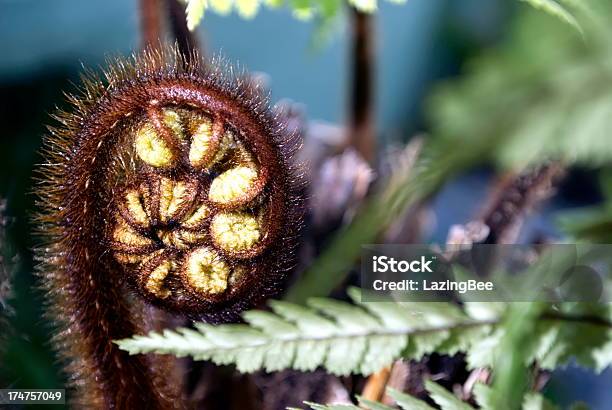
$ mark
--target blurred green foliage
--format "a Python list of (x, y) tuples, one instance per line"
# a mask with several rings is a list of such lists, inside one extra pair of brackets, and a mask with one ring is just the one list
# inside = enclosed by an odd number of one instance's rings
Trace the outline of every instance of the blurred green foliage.
[(339, 232), (328, 248), (289, 292), (288, 300), (303, 302), (309, 295), (326, 295), (345, 278), (359, 255), (361, 245), (375, 242), (377, 237), (404, 209), (432, 194), (448, 180), (467, 168), (486, 163), (494, 163), (506, 168), (518, 169), (550, 159), (595, 166), (606, 164), (612, 159), (612, 146), (609, 142), (609, 131), (612, 127), (612, 16), (612, 4), (604, 0), (592, 0), (587, 7), (576, 9), (584, 28), (584, 37), (560, 20), (528, 8), (522, 8), (512, 25), (508, 36), (499, 47), (484, 53), (469, 63), (460, 77), (440, 86), (429, 99), (428, 107), (431, 135), (415, 168), (397, 170), (396, 177), (385, 190), (372, 198), (352, 224)]
[(558, 217), (558, 223), (562, 230), (577, 240), (586, 241), (596, 243), (612, 243), (612, 169), (608, 168), (604, 168), (599, 174), (600, 178), (600, 187), (604, 197), (602, 204), (575, 210), (563, 211)]
[[(215, 0), (184, 0), (186, 4), (187, 25), (190, 30), (194, 29), (204, 17), (205, 11), (209, 9), (221, 15), (228, 15), (232, 10), (236, 10), (241, 17), (247, 19), (254, 18), (262, 4), (272, 8), (287, 6), (292, 12), (295, 18), (305, 20), (314, 16), (326, 20), (332, 20), (343, 8), (343, 0)], [(555, 17), (582, 33), (583, 29), (573, 12), (590, 12), (589, 6), (580, 0), (521, 0)], [(371, 13), (378, 9), (378, 0), (346, 0), (347, 4), (362, 12)], [(393, 3), (402, 4), (407, 0), (387, 0)]]
[[(343, 0), (230, 0), (185, 0), (187, 4), (186, 9), (188, 27), (191, 31), (199, 24), (204, 17), (206, 10), (211, 10), (222, 15), (228, 15), (232, 10), (236, 10), (241, 17), (246, 19), (253, 18), (257, 13), (261, 5), (276, 8), (286, 6), (291, 10), (294, 17), (301, 20), (306, 20), (315, 17), (325, 20), (331, 20), (343, 9)], [(348, 0), (347, 3), (364, 12), (374, 12), (377, 8), (377, 0)], [(403, 3), (407, 0), (387, 0), (394, 3)]]
[(506, 39), (500, 46), (478, 57), (469, 64), (460, 79), (442, 86), (429, 100), (430, 123), (434, 137), (445, 140), (448, 148), (471, 147), (475, 141), (487, 138), (496, 140), (495, 147), (488, 155), (504, 167), (520, 167), (550, 157), (592, 165), (604, 164), (612, 160), (612, 147), (609, 143), (609, 131), (612, 119), (612, 4), (607, 1), (592, 0), (585, 3), (591, 6), (578, 12), (585, 31), (584, 38), (578, 35), (566, 25), (539, 13), (523, 10)]
[[(608, 142), (612, 122), (612, 4), (603, 0), (587, 2), (575, 9), (584, 31), (582, 37), (560, 21), (523, 9), (502, 44), (471, 62), (460, 77), (440, 87), (428, 101), (432, 138), (427, 144), (415, 169), (398, 173), (404, 176), (399, 184), (391, 185), (391, 190), (374, 196), (351, 225), (338, 234), (330, 246), (288, 294), (290, 300), (303, 302), (309, 294), (324, 295), (341, 283), (358, 257), (360, 244), (374, 242), (379, 234), (407, 206), (424, 199), (450, 178), (468, 167), (487, 162), (506, 168), (518, 169), (553, 159), (589, 167), (608, 167), (612, 159), (612, 145)], [(491, 398), (494, 408), (520, 408), (526, 385), (528, 359), (537, 351), (549, 354), (540, 364), (555, 363), (561, 357), (575, 356), (579, 363), (601, 370), (609, 354), (611, 330), (606, 328), (588, 329), (586, 324), (578, 322), (579, 329), (548, 329), (537, 324), (535, 318), (548, 307), (535, 303), (525, 303), (508, 307), (501, 331), (482, 340), (496, 346), (497, 358), (494, 364), (494, 388)], [(564, 225), (580, 239), (609, 242), (612, 223), (612, 205), (608, 204), (589, 213), (587, 220), (571, 219)], [(604, 310), (609, 315), (607, 305), (567, 304), (555, 308), (583, 318)], [(610, 192), (610, 180), (606, 177), (603, 192)], [(570, 341), (563, 338), (570, 333), (582, 337)], [(532, 408), (545, 408), (545, 402), (540, 402)], [(485, 344), (472, 349), (482, 352)]]

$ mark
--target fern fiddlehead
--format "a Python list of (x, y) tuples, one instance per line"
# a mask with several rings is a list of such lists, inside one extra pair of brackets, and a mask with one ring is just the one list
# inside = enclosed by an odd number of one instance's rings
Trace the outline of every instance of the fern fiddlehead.
[(112, 340), (138, 333), (141, 323), (133, 308), (140, 300), (188, 317), (213, 321), (227, 321), (237, 318), (239, 312), (278, 291), (287, 270), (292, 267), (299, 217), (299, 180), (290, 162), (295, 138), (287, 134), (279, 116), (269, 109), (266, 98), (247, 80), (222, 76), (221, 69), (201, 64), (195, 56), (184, 58), (174, 50), (139, 54), (132, 63), (118, 61), (106, 72), (107, 82), (87, 78), (81, 97), (71, 97), (74, 111), (57, 115), (62, 125), (46, 137), (45, 163), (41, 170), (39, 229), (47, 242), (37, 250), (42, 280), (49, 293), (51, 314), (62, 326), (57, 345), (70, 362), (68, 369), (81, 393), (81, 402), (93, 407), (148, 408), (177, 406), (179, 393), (159, 383), (145, 357), (129, 357), (112, 344)]

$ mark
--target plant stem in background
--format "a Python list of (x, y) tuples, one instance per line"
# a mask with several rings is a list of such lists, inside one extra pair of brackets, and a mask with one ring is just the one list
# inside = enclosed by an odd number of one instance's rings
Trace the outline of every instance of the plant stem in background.
[(139, 0), (140, 10), (141, 47), (144, 49), (148, 48), (157, 47), (160, 43), (162, 35), (162, 14), (160, 6), (160, 0)]
[(203, 56), (203, 49), (199, 45), (193, 33), (188, 29), (185, 8), (185, 6), (177, 0), (163, 0), (166, 4), (168, 12), (172, 34), (179, 50), (183, 55), (187, 57), (192, 55), (194, 51), (198, 51)]
[(489, 233), (484, 243), (513, 243), (516, 239), (518, 227), (526, 213), (532, 208), (549, 197), (557, 184), (565, 172), (565, 166), (559, 162), (551, 162), (546, 164), (529, 169), (518, 174), (510, 173), (500, 179), (495, 187), (489, 204), (482, 215), (481, 220), (489, 229)]
[(352, 82), (349, 119), (349, 138), (348, 143), (356, 148), (363, 158), (371, 164), (375, 161), (376, 153), (375, 124), (375, 94), (374, 90), (375, 50), (374, 16), (357, 10), (351, 6), (350, 11), (351, 20), (352, 60)]
[(386, 366), (375, 373), (369, 376), (362, 392), (362, 397), (368, 400), (375, 401), (381, 401), (385, 393), (386, 388), (391, 372), (391, 366)]
[[(179, 50), (184, 56), (188, 57), (192, 55), (193, 51), (199, 50), (198, 43), (195, 37), (187, 27), (186, 16), (184, 5), (177, 0), (139, 0), (140, 8), (141, 45), (142, 49), (153, 48), (158, 48), (163, 45), (166, 32), (170, 29), (170, 34), (177, 45)], [(167, 18), (169, 20), (169, 24), (164, 23)]]

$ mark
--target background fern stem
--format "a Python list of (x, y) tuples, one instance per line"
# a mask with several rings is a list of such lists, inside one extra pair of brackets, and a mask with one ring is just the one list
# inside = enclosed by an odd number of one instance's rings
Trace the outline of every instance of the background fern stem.
[(391, 372), (391, 366), (386, 366), (368, 377), (361, 396), (365, 399), (375, 401), (377, 402), (381, 400), (385, 392), (386, 388)]
[(351, 22), (350, 26), (351, 34), (352, 71), (348, 137), (348, 143), (356, 149), (364, 159), (371, 164), (375, 161), (376, 155), (375, 104), (375, 85), (374, 81), (375, 69), (375, 54), (374, 15), (362, 12), (353, 7), (350, 7)]
[(140, 14), (141, 47), (144, 49), (156, 47), (161, 44), (160, 42), (162, 37), (163, 27), (162, 21), (163, 19), (163, 14), (160, 5), (160, 0), (139, 0)]
[(551, 162), (528, 169), (519, 173), (510, 173), (500, 178), (493, 190), (489, 204), (479, 219), (490, 229), (484, 243), (513, 243), (516, 239), (522, 218), (534, 207), (548, 198), (553, 192), (556, 185), (562, 178), (565, 172), (565, 166), (560, 162)]
[(181, 54), (187, 58), (191, 58), (196, 50), (202, 58), (205, 56), (203, 49), (192, 32), (188, 28), (185, 7), (179, 0), (163, 0), (166, 4), (170, 25), (171, 32), (174, 39)]

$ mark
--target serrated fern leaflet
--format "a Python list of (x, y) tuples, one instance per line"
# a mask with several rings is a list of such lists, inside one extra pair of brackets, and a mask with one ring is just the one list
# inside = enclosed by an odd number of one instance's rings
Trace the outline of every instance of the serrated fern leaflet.
[[(218, 364), (235, 364), (241, 372), (250, 372), (262, 369), (273, 371), (289, 368), (306, 371), (322, 366), (333, 374), (344, 375), (352, 373), (370, 374), (400, 358), (418, 359), (431, 352), (451, 354), (464, 351), (470, 368), (491, 366), (495, 359), (500, 341), (504, 338), (503, 316), (508, 307), (502, 304), (466, 303), (464, 310), (451, 303), (404, 303), (386, 302), (360, 303), (360, 293), (353, 289), (350, 293), (357, 305), (330, 299), (318, 298), (309, 300), (306, 307), (286, 302), (274, 301), (270, 303), (271, 311), (252, 310), (244, 314), (245, 324), (210, 325), (201, 323), (193, 329), (182, 328), (116, 341), (120, 348), (134, 354), (150, 352), (180, 356), (190, 356), (197, 360), (209, 360)], [(548, 369), (575, 358), (581, 363), (600, 370), (606, 367), (612, 358), (612, 345), (606, 336), (610, 332), (609, 311), (579, 312), (569, 310), (560, 312), (544, 312), (537, 321), (533, 347), (525, 356), (529, 362), (536, 360)], [(545, 346), (556, 346), (552, 350)]]

